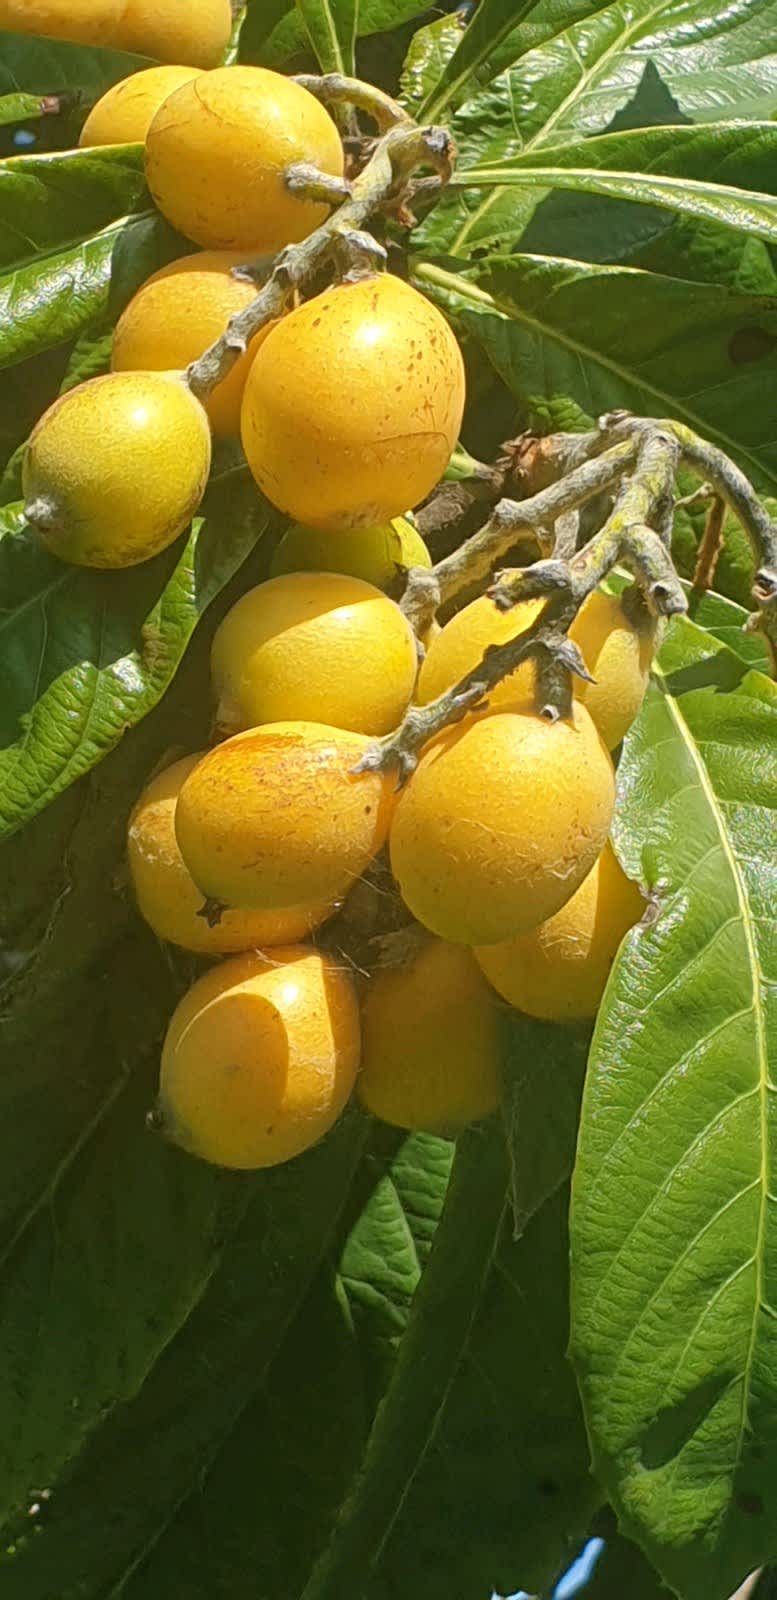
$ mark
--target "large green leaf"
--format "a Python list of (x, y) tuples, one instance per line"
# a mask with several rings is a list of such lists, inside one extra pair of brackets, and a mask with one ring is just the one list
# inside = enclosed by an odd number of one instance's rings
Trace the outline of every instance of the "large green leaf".
[(325, 50), (334, 33), (341, 48), (343, 38), (360, 38), (391, 30), (423, 14), (428, 8), (424, 0), (357, 0), (310, 0), (252, 0), (248, 0), (246, 15), (240, 38), (240, 58), (276, 68), (284, 67), (309, 48), (311, 40), (316, 50), (321, 39)]
[[(496, 1585), (549, 1580), (585, 1527), (599, 1495), (589, 1476), (587, 1448), (575, 1388), (564, 1359), (567, 1325), (564, 1178), (572, 1162), (583, 1048), (574, 1034), (536, 1028), (517, 1019), (509, 1028), (509, 1150), (497, 1123), (472, 1129), (460, 1140), (445, 1205), (399, 1352), (356, 1478), (327, 1547), (305, 1589), (305, 1600), (380, 1600), (397, 1594), (465, 1600)], [(537, 1127), (553, 1116), (556, 1130), (543, 1163), (535, 1159)], [(547, 1292), (534, 1294), (538, 1275), (547, 1273)], [(558, 1446), (549, 1452), (547, 1415)]]
[(773, 123), (733, 123), (630, 130), (588, 139), (580, 146), (544, 147), (516, 154), (510, 162), (488, 166), (477, 164), (453, 177), (454, 187), (487, 190), (500, 187), (558, 189), (663, 207), (700, 219), (720, 223), (777, 244), (777, 126)]
[(16, 33), (0, 32), (0, 96), (20, 92), (44, 95), (69, 91), (83, 96), (86, 103), (93, 102), (112, 85), (136, 71), (153, 64), (147, 58), (107, 49), (89, 47), (44, 37)]
[[(517, 65), (494, 80), (491, 69), (483, 81), (489, 85), (452, 119), (452, 129), (461, 153), (461, 167), (489, 166), (579, 137), (603, 132), (638, 92), (647, 75), (663, 84), (679, 112), (662, 120), (721, 120), (732, 117), (770, 117), (777, 87), (777, 0), (739, 0), (712, 18), (705, 0), (612, 0), (608, 6), (583, 6), (584, 20), (576, 21), (577, 11), (555, 0), (547, 0), (548, 15), (561, 22), (547, 42), (523, 55)], [(473, 250), (516, 243), (542, 191), (523, 194), (511, 186), (492, 185), (483, 193), (455, 191), (446, 196), (418, 233), (425, 249), (467, 257)], [(542, 2), (531, 14), (532, 22), (546, 15)], [(456, 55), (447, 70), (455, 71)]]
[(36, 259), (43, 254), (58, 251), (127, 214), (148, 207), (149, 201), (144, 179), (142, 146), (119, 146), (16, 157), (0, 163), (0, 270), (5, 271)]
[(360, 1353), (365, 1397), (370, 1416), (388, 1383), (443, 1206), (455, 1148), (450, 1142), (421, 1133), (405, 1137), (389, 1161), (381, 1159), (380, 1144), (365, 1156), (362, 1177), (350, 1204), (359, 1208), (347, 1234), (339, 1261), (339, 1273)]
[(596, 1468), (629, 1532), (686, 1600), (724, 1600), (753, 1567), (774, 1553), (777, 1510), (777, 1352), (773, 1065), (777, 1048), (777, 875), (777, 692), (772, 681), (751, 670), (695, 624), (675, 622), (658, 659), (653, 686), (622, 755), (616, 841), (628, 870), (656, 894), (656, 914), (629, 935), (613, 972), (597, 1023), (585, 1092), (572, 1215), (573, 1307), (572, 1348), (581, 1383)]
[(266, 506), (243, 469), (213, 482), (204, 516), (197, 519), (189, 536), (152, 561), (119, 573), (97, 573), (61, 563), (43, 549), (25, 525), (19, 508), (4, 508), (0, 522), (0, 584), (5, 612), (1, 621), (6, 678), (0, 721), (0, 836), (14, 831), (93, 765), (158, 702), (175, 673), (201, 613), (237, 569), (266, 527)]
[(426, 96), (439, 78), (445, 65), (460, 42), (465, 23), (461, 13), (456, 13), (452, 16), (442, 16), (416, 31), (409, 45), (401, 75), (401, 100), (412, 115), (417, 115)]
[(777, 311), (770, 297), (735, 295), (716, 285), (702, 285), (629, 269), (526, 256), (489, 259), (460, 275), (431, 264), (418, 265), (415, 276), (420, 286), (439, 295), (453, 316), (480, 342), (503, 380), (524, 405), (546, 412), (551, 421), (572, 402), (589, 418), (619, 406), (646, 414), (676, 416), (724, 447), (765, 488), (777, 484), (777, 450), (768, 407), (763, 404), (764, 386), (773, 383), (777, 367)]
[(352, 75), (355, 69), (354, 52), (360, 0), (296, 0), (297, 8), (322, 72), (334, 71)]
[(64, 249), (43, 255), (21, 267), (0, 274), (0, 367), (5, 368), (78, 337), (93, 325), (115, 319), (133, 292), (150, 273), (180, 253), (180, 240), (158, 214), (120, 220)]
[(344, 1218), (346, 1241), (338, 1262), (336, 1253), (317, 1281), (258, 1394), (238, 1422), (204, 1480), (199, 1483), (148, 1560), (139, 1569), (127, 1593), (130, 1600), (172, 1592), (194, 1600), (210, 1600), (222, 1585), (234, 1597), (286, 1600), (301, 1590), (357, 1467), (378, 1396), (390, 1372), (443, 1203), (453, 1146), (421, 1134), (400, 1139), (396, 1153), (386, 1158), (381, 1146), (397, 1142), (393, 1131), (377, 1126), (351, 1185)]
[[(364, 1134), (358, 1116), (348, 1116), (316, 1150), (265, 1175), (226, 1174), (151, 1142), (142, 1129), (141, 1107), (149, 1086), (142, 1081), (120, 1108), (98, 1148), (82, 1159), (26, 1247), (22, 1264), (6, 1282), (5, 1342), (12, 1350), (14, 1384), (5, 1390), (2, 1460), (11, 1464), (21, 1498), (19, 1520), (7, 1524), (3, 1593), (28, 1600), (73, 1600), (114, 1591), (130, 1580), (226, 1442), (260, 1385), (318, 1268), (345, 1197)], [(29, 1494), (35, 1483), (52, 1489), (50, 1502)], [(40, 1360), (40, 1350), (57, 1350), (56, 1365)], [(276, 1482), (270, 1461), (267, 1483)]]

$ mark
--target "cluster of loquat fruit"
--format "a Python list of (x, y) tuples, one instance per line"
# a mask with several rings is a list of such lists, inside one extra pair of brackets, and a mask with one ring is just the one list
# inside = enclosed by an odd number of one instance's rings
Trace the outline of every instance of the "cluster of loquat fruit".
[[(303, 86), (258, 67), (212, 67), (228, 33), (228, 0), (213, 0), (208, 30), (181, 52), (189, 65), (157, 66), (115, 85), (88, 115), (81, 145), (144, 141), (149, 188), (162, 214), (201, 250), (160, 271), (139, 289), (116, 326), (111, 371), (60, 397), (34, 429), (23, 464), (27, 520), (60, 559), (99, 568), (125, 568), (161, 552), (187, 526), (205, 491), (213, 436), (240, 435), (250, 470), (267, 499), (294, 521), (276, 549), (270, 578), (240, 598), (219, 625), (212, 651), (216, 743), (155, 775), (137, 801), (128, 826), (128, 865), (139, 910), (160, 938), (214, 960), (174, 1011), (163, 1050), (157, 1124), (188, 1151), (227, 1167), (254, 1169), (289, 1160), (322, 1137), (355, 1089), (366, 1108), (395, 1125), (449, 1133), (497, 1108), (500, 1095), (500, 1010), (504, 1002), (536, 1017), (571, 1022), (595, 1015), (618, 944), (644, 905), (608, 843), (616, 793), (612, 755), (640, 706), (655, 643), (654, 625), (633, 626), (615, 595), (590, 594), (570, 629), (595, 682), (577, 682), (572, 717), (551, 723), (537, 713), (536, 665), (529, 658), (495, 689), (488, 704), (431, 739), (401, 791), (395, 771), (361, 765), (375, 739), (457, 684), (490, 646), (518, 635), (538, 617), (543, 601), (526, 602), (503, 615), (486, 596), (472, 601), (420, 643), (391, 594), (403, 569), (432, 565), (420, 535), (405, 514), (434, 490), (457, 443), (464, 402), (464, 363), (449, 324), (413, 287), (388, 273), (372, 274), (325, 289), (265, 326), (201, 405), (185, 373), (257, 292), (232, 269), (304, 239), (328, 217), (327, 203), (289, 191), (283, 175), (296, 162), (342, 177), (345, 156), (334, 120)], [(320, 935), (383, 849), (413, 929), (400, 961), (357, 978)], [(142, 32), (167, 9), (139, 0), (68, 5), (69, 33), (171, 56), (181, 32)], [(55, 0), (0, 0), (0, 24), (51, 29)]]

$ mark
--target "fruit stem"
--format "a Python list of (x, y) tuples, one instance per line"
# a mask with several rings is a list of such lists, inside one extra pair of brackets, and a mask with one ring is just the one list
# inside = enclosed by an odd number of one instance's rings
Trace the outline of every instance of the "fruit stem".
[[(490, 575), (497, 560), (528, 532), (544, 536), (559, 516), (576, 509), (604, 490), (612, 487), (637, 457), (638, 440), (626, 439), (580, 465), (573, 471), (523, 501), (500, 499), (485, 525), (434, 567), (432, 586), (429, 572), (411, 568), (401, 606), (416, 631), (423, 630), (431, 620), (437, 607), (450, 601), (463, 589)], [(542, 567), (542, 587), (533, 589), (535, 594), (549, 593), (556, 586), (551, 569), (561, 569), (561, 583), (565, 582), (565, 565), (558, 563), (536, 563), (518, 574), (523, 583), (524, 572), (534, 574)], [(525, 594), (508, 599), (510, 585), (505, 584), (506, 610)]]
[[(192, 393), (202, 401), (223, 380), (256, 333), (285, 310), (296, 289), (317, 273), (325, 262), (334, 257), (340, 268), (345, 255), (348, 273), (353, 271), (354, 251), (362, 258), (383, 259), (382, 247), (362, 230), (370, 215), (388, 202), (400, 198), (414, 172), (420, 167), (432, 167), (444, 183), (450, 177), (455, 149), (445, 128), (418, 127), (403, 115), (376, 142), (368, 162), (351, 184), (348, 196), (326, 221), (301, 242), (287, 247), (277, 255), (261, 291), (249, 305), (231, 318), (224, 333), (187, 369), (186, 380)], [(337, 79), (338, 83), (355, 84), (356, 80)]]
[(412, 125), (412, 119), (397, 101), (377, 87), (337, 73), (330, 73), (322, 76), (299, 74), (295, 75), (293, 80), (311, 93), (325, 105), (334, 104), (347, 104), (364, 112), (372, 118), (381, 133), (398, 124)]

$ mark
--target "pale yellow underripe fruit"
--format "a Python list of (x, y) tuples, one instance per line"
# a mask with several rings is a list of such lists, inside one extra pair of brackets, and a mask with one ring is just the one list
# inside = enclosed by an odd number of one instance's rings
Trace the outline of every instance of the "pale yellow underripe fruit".
[[(452, 617), (430, 644), (419, 675), (415, 699), (420, 704), (427, 704), (458, 684), (481, 660), (489, 645), (506, 643), (528, 628), (542, 612), (545, 603), (542, 599), (522, 602), (506, 613), (501, 612), (486, 595), (473, 601)], [(527, 660), (489, 691), (488, 702), (493, 709), (534, 709), (536, 675), (534, 661)]]
[(569, 630), (569, 637), (575, 641), (595, 682), (590, 684), (577, 678), (575, 682), (575, 696), (585, 705), (599, 729), (608, 748), (613, 749), (621, 742), (640, 709), (648, 684), (650, 668), (659, 637), (657, 620), (647, 615), (637, 629), (626, 615), (619, 598), (597, 589), (588, 597)]
[[(203, 252), (175, 261), (152, 276), (139, 289), (119, 319), (114, 334), (111, 361), (113, 370), (184, 370), (224, 333), (230, 317), (246, 308), (256, 297), (256, 286), (233, 277), (231, 269), (244, 261), (240, 252)], [(215, 435), (221, 437), (239, 434), (242, 397), (251, 362), (274, 323), (270, 322), (255, 335), (247, 348), (203, 403)]]
[(232, 66), (204, 74), (174, 92), (155, 115), (146, 140), (146, 175), (153, 198), (165, 217), (186, 236), (204, 247), (269, 254), (304, 238), (329, 215), (329, 206), (293, 195), (283, 179), (290, 164), (311, 163), (329, 175), (342, 176), (344, 158), (338, 132), (329, 114), (309, 92), (286, 77), (258, 67)]
[(152, 118), (170, 93), (199, 74), (197, 68), (172, 65), (163, 65), (136, 73), (112, 86), (92, 108), (81, 131), (79, 141), (80, 147), (93, 147), (114, 144), (144, 142)]
[(370, 773), (355, 775), (352, 770), (370, 745), (366, 737), (310, 722), (281, 722), (240, 733), (207, 753), (183, 785), (176, 810), (176, 835), (186, 866), (205, 895), (235, 908), (278, 909), (311, 901), (334, 905), (341, 900), (384, 844), (395, 800), (395, 777)]
[(230, 38), (232, 27), (232, 12), (229, 0), (126, 0), (113, 43), (119, 48), (169, 62), (178, 62), (200, 68), (216, 67), (222, 58)]
[(534, 1017), (555, 1022), (570, 1022), (591, 1019), (596, 1015), (616, 953), (626, 933), (641, 918), (645, 903), (635, 883), (625, 876), (609, 843), (571, 899), (552, 917), (534, 929), (507, 942), (476, 949), (475, 955), (485, 975), (508, 1004)]
[(238, 956), (217, 966), (196, 982), (174, 1012), (163, 1048), (158, 1107), (153, 1123), (187, 1151), (219, 1166), (247, 1170), (269, 1167), (290, 1160), (318, 1141), (337, 1119), (352, 1091), (359, 1060), (359, 1013), (350, 975), (331, 958), (303, 945), (277, 948), (267, 959), (258, 954)]
[(270, 569), (272, 577), (299, 571), (330, 571), (357, 577), (383, 590), (390, 590), (405, 571), (413, 567), (432, 568), (431, 556), (418, 530), (405, 517), (397, 517), (385, 524), (370, 528), (347, 528), (324, 532), (293, 524), (284, 535), (273, 557)]
[(399, 799), (390, 837), (391, 865), (403, 897), (414, 916), (428, 929), (451, 941), (472, 945), (495, 943), (525, 931), (550, 917), (569, 899), (593, 865), (607, 838), (614, 804), (614, 774), (611, 759), (587, 711), (575, 705), (573, 718), (553, 724), (536, 715), (504, 712), (476, 715), (442, 733), (425, 748), (418, 766)]
[(200, 914), (204, 902), (183, 861), (175, 835), (175, 809), (182, 784), (202, 759), (201, 754), (182, 758), (155, 776), (141, 793), (129, 820), (127, 847), (129, 871), (137, 905), (145, 920), (159, 937), (188, 950), (214, 956), (293, 943), (305, 938), (324, 920), (332, 908), (310, 903), (277, 911), (247, 911), (225, 910), (214, 927)]
[(125, 0), (0, 0), (0, 30), (15, 31), (93, 45), (113, 43)]
[(454, 334), (438, 310), (409, 285), (389, 273), (330, 288), (289, 314), (271, 333), (253, 363), (244, 394), (241, 432), (248, 463), (261, 489), (276, 506), (308, 527), (336, 532), (346, 528), (371, 528), (418, 504), (431, 491), (443, 473), (457, 441), (464, 401), (464, 369)]
[(388, 733), (400, 722), (412, 695), (417, 667), (417, 648), (413, 631), (396, 604), (370, 583), (330, 572), (302, 573), (274, 578), (248, 591), (237, 601), (218, 628), (212, 647), (211, 669), (218, 702), (217, 721), (220, 728), (232, 732), (266, 723), (293, 720), (318, 722), (374, 736)]
[(58, 399), (41, 418), (31, 436), (22, 466), (26, 517), (49, 549), (62, 560), (89, 567), (122, 568), (147, 560), (167, 547), (187, 526), (202, 499), (210, 467), (211, 443), (206, 413), (177, 373), (138, 372), (104, 375), (85, 382)]
[(362, 1007), (362, 1062), (357, 1091), (362, 1104), (373, 1114), (396, 1126), (454, 1137), (467, 1123), (494, 1112), (500, 1099), (500, 1024), (497, 1004), (470, 951), (437, 939), (426, 939), (403, 965), (376, 971), (366, 984)]

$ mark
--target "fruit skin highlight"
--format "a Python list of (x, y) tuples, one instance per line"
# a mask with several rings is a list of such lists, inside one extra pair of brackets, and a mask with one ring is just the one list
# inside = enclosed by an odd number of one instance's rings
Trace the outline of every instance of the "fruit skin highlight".
[(201, 68), (216, 67), (222, 58), (232, 31), (232, 15), (230, 0), (126, 0), (113, 42), (120, 49), (153, 57), (166, 62), (178, 62)]
[[(507, 612), (500, 612), (491, 599), (484, 595), (474, 600), (451, 618), (430, 644), (419, 674), (415, 698), (418, 704), (427, 704), (459, 683), (482, 659), (489, 645), (505, 643), (524, 631), (539, 617), (545, 606), (544, 600), (530, 600), (521, 602)], [(489, 705), (494, 709), (534, 710), (536, 674), (534, 660), (528, 659), (488, 692)]]
[(294, 943), (308, 936), (324, 919), (331, 908), (310, 903), (278, 911), (226, 911), (212, 928), (200, 914), (204, 902), (186, 867), (177, 844), (174, 821), (176, 805), (181, 786), (203, 757), (199, 754), (184, 757), (156, 775), (141, 792), (129, 819), (127, 849), (129, 870), (138, 910), (158, 937), (187, 950), (213, 956)]
[(602, 850), (609, 831), (614, 802), (614, 774), (611, 759), (587, 711), (575, 704), (572, 718), (553, 724), (536, 715), (504, 712), (471, 716), (430, 741), (399, 800), (390, 836), (391, 866), (406, 905), (422, 924), (443, 938), (468, 945), (492, 944), (524, 932), (553, 915), (570, 898)]
[(135, 565), (164, 550), (186, 528), (204, 493), (211, 462), (210, 432), (205, 412), (177, 373), (137, 373), (106, 374), (85, 382), (56, 400), (33, 429), (24, 459), (22, 478), (26, 517), (49, 549), (61, 559), (82, 566), (113, 569)]
[(387, 1122), (403, 1128), (453, 1136), (469, 1122), (495, 1111), (500, 1099), (501, 1026), (498, 1006), (470, 951), (438, 939), (425, 938), (404, 964), (375, 971), (366, 984), (362, 1005), (362, 1065), (357, 1084), (358, 1097), (367, 1110)]
[(506, 942), (476, 949), (474, 954), (482, 970), (500, 996), (512, 1006), (532, 1016), (554, 1022), (569, 1022), (593, 1019), (603, 996), (611, 967), (623, 938), (644, 913), (645, 903), (636, 884), (625, 876), (609, 841), (598, 860), (575, 893), (555, 915), (527, 933)]
[(169, 1026), (162, 1055), (158, 1109), (151, 1122), (186, 1150), (216, 1165), (251, 1171), (288, 1161), (318, 1141), (334, 1123), (351, 1095), (359, 1060), (359, 1013), (351, 978), (332, 958), (303, 945), (276, 948), (267, 959), (255, 953), (226, 960), (200, 978), (179, 1003)]
[(616, 748), (627, 732), (642, 705), (659, 636), (659, 622), (648, 614), (638, 628), (629, 620), (618, 597), (597, 589), (587, 598), (569, 629), (569, 636), (579, 646), (586, 665), (595, 681), (591, 684), (576, 678), (574, 690), (576, 698), (585, 705), (610, 749)]
[(266, 340), (252, 365), (244, 395), (241, 432), (245, 454), (258, 485), (277, 507), (307, 527), (334, 531), (383, 523), (419, 503), (439, 481), (457, 441), (465, 394), (463, 362), (455, 337), (441, 314), (418, 291), (389, 273), (330, 288), (286, 316)]
[(232, 66), (203, 75), (173, 92), (154, 117), (146, 141), (146, 177), (154, 200), (165, 217), (187, 237), (206, 248), (273, 254), (288, 244), (302, 240), (330, 214), (328, 205), (293, 195), (285, 185), (284, 174), (290, 165), (306, 161), (332, 176), (342, 176), (344, 159), (338, 132), (331, 117), (307, 90), (277, 73), (251, 66)]
[[(234, 278), (231, 269), (244, 261), (240, 252), (203, 251), (181, 259), (159, 270), (142, 285), (121, 315), (114, 331), (111, 360), (112, 370), (185, 370), (223, 333), (231, 316), (241, 311), (256, 298), (256, 285)], [(275, 321), (261, 328), (221, 382), (202, 403), (216, 437), (238, 435), (243, 391), (253, 358)]]
[(238, 734), (211, 750), (182, 785), (174, 824), (180, 850), (191, 876), (206, 896), (232, 907), (273, 910), (313, 901), (333, 905), (343, 898), (385, 841), (395, 799), (395, 775), (367, 773), (356, 776), (352, 770), (371, 743), (364, 736), (310, 722), (280, 722)]
[(412, 629), (397, 605), (379, 590), (359, 580), (328, 572), (286, 574), (261, 584), (244, 594), (227, 614), (215, 635), (210, 664), (219, 704), (216, 720), (220, 728), (232, 731), (285, 720), (314, 721), (365, 734), (380, 735), (390, 732), (401, 720), (412, 695), (417, 669), (417, 647)]
[(401, 573), (413, 567), (432, 568), (432, 559), (420, 534), (406, 518), (397, 517), (385, 524), (371, 528), (347, 528), (325, 533), (297, 524), (292, 525), (281, 539), (270, 566), (270, 573), (273, 577), (299, 571), (329, 571), (360, 578), (380, 589), (391, 591)]
[(92, 108), (81, 131), (79, 142), (80, 147), (94, 147), (112, 144), (143, 142), (154, 115), (169, 94), (199, 74), (197, 68), (172, 65), (162, 65), (135, 73), (111, 87)]
[(93, 45), (113, 43), (125, 0), (0, 0), (0, 29), (34, 35), (42, 35), (74, 42)]

